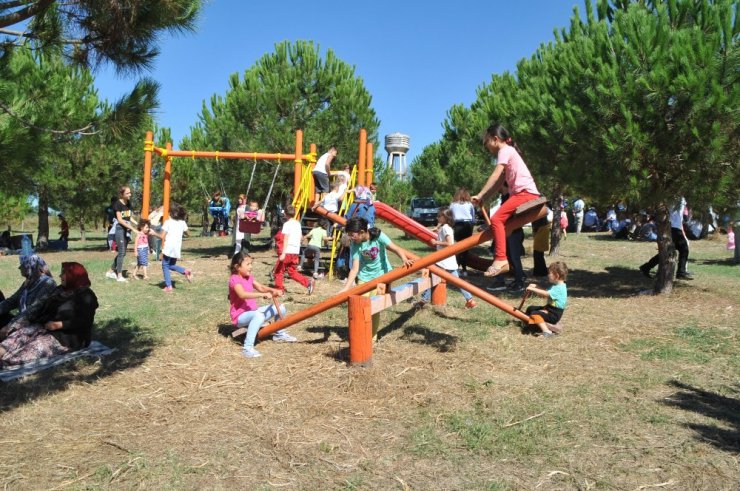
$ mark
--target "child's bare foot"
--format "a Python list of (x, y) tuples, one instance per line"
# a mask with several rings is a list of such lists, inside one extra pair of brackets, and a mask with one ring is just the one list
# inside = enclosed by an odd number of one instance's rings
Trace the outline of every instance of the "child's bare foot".
[(147, 280), (149, 279), (149, 276), (143, 276), (142, 279)]

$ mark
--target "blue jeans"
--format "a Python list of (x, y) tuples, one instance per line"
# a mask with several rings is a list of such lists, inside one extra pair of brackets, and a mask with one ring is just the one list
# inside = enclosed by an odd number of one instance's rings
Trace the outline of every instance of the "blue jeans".
[[(422, 296), (422, 300), (426, 302), (431, 302), (431, 289), (428, 289), (423, 292)], [(474, 297), (467, 291), (463, 289), (459, 289), (466, 301), (467, 301)], [(459, 278), (459, 273), (457, 269), (453, 270), (445, 270), (454, 276)]]
[[(242, 313), (237, 320), (237, 326), (240, 327), (248, 326), (244, 344), (245, 349), (254, 347), (255, 342), (258, 331), (266, 321), (277, 316), (277, 311), (274, 305), (265, 305), (255, 310)], [(284, 305), (280, 305), (280, 311), (282, 316), (286, 316), (286, 310)]]
[(172, 258), (163, 254), (162, 257), (162, 267), (165, 284), (168, 288), (172, 286), (170, 271), (175, 271), (179, 273), (184, 275), (186, 270), (182, 266), (176, 266), (177, 258)]

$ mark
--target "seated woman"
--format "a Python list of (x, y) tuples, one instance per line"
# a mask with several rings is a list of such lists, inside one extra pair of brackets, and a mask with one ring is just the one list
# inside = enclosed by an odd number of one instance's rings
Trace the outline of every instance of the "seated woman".
[(46, 358), (82, 349), (90, 345), (95, 312), (98, 306), (96, 295), (90, 288), (90, 281), (86, 270), (81, 264), (74, 262), (63, 262), (60, 277), (60, 285), (43, 303), (42, 307), (35, 313), (20, 319), (14, 319), (9, 326), (12, 332), (0, 344), (0, 368), (21, 365), (42, 358)]
[[(17, 314), (10, 318), (14, 320), (21, 317), (36, 313), (42, 305), (44, 300), (53, 292), (56, 286), (46, 262), (36, 254), (27, 256), (21, 256), (19, 270), (25, 280), (19, 289), (12, 295), (0, 303), (0, 317), (4, 316), (17, 309)], [(8, 329), (4, 327), (8, 325), (10, 321), (0, 324), (0, 341), (6, 336)]]

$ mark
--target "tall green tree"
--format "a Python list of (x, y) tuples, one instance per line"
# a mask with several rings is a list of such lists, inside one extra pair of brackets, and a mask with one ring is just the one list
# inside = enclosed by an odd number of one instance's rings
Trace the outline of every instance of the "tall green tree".
[(414, 195), (414, 190), (408, 180), (403, 180), (399, 178), (394, 169), (381, 159), (376, 158), (374, 162), (374, 181), (378, 190), (377, 199), (397, 209), (405, 209)]
[(148, 69), (158, 53), (157, 40), (163, 32), (175, 33), (194, 30), (198, 14), (202, 6), (202, 0), (67, 0), (21, 0), (0, 2), (0, 30), (1, 40), (0, 49), (6, 52), (30, 39), (38, 49), (61, 48), (64, 56), (75, 64), (91, 68), (102, 62), (111, 62), (118, 70), (125, 71)]
[[(203, 150), (282, 152), (294, 153), (295, 131), (302, 128), (306, 147), (311, 142), (316, 143), (320, 154), (333, 145), (339, 150), (334, 166), (356, 163), (358, 153), (359, 129), (366, 128), (369, 141), (377, 142), (378, 119), (371, 106), (372, 98), (352, 66), (339, 59), (331, 49), (321, 54), (319, 47), (307, 41), (277, 43), (274, 52), (265, 55), (241, 75), (231, 74), (227, 93), (210, 97), (210, 108), (205, 103), (198, 122), (187, 139), (183, 140), (181, 147)], [(178, 164), (178, 169), (190, 166), (200, 172), (199, 183), (189, 186), (191, 197), (199, 200), (204, 186), (209, 192), (222, 187), (232, 199), (239, 193), (245, 193), (252, 165), (249, 161), (182, 160)], [(251, 194), (255, 199), (263, 200), (267, 194), (276, 164), (258, 162)], [(293, 161), (282, 163), (273, 199), (291, 199), (293, 184)]]
[(443, 148), (459, 146), (460, 134), (473, 150), (479, 132), (489, 123), (497, 120), (509, 128), (520, 145), (542, 191), (557, 194), (562, 190), (588, 195), (603, 202), (619, 197), (658, 211), (660, 266), (654, 291), (670, 293), (675, 265), (668, 218), (669, 205), (679, 196), (685, 196), (695, 209), (712, 202), (720, 206), (737, 201), (738, 157), (738, 114), (739, 73), (737, 0), (679, 0), (661, 1), (599, 0), (585, 3), (585, 19), (576, 8), (569, 27), (556, 33), (554, 42), (541, 46), (531, 58), (519, 62), (516, 75), (494, 75), (490, 84), (480, 88), (469, 118), (454, 117), (463, 111), (451, 112), (445, 124), (456, 131), (443, 137)]
[[(158, 53), (157, 45), (160, 34), (193, 30), (202, 4), (202, 0), (114, 0), (103, 2), (95, 0), (20, 0), (0, 3), (0, 158), (5, 164), (0, 170), (0, 182), (8, 186), (20, 185), (28, 192), (39, 193), (39, 237), (42, 247), (48, 235), (46, 207), (52, 194), (48, 186), (35, 178), (47, 173), (62, 160), (61, 145), (95, 134), (109, 147), (132, 136), (155, 107), (157, 84), (148, 79), (139, 80), (131, 92), (112, 105), (103, 105), (91, 112), (86, 102), (93, 100), (85, 84), (86, 70), (109, 62), (120, 72), (132, 72), (149, 68)], [(56, 83), (65, 77), (74, 80), (67, 87), (50, 85), (46, 73)], [(74, 107), (72, 88), (84, 90), (78, 94), (79, 107)]]
[[(122, 178), (125, 183), (134, 175), (132, 170), (120, 156), (124, 149), (131, 146), (129, 138), (140, 133), (142, 121), (149, 121), (146, 111), (157, 106), (153, 96), (157, 88), (146, 81), (139, 84), (132, 94), (117, 103), (122, 112), (114, 113), (111, 105), (99, 100), (89, 70), (67, 64), (61, 56), (49, 50), (41, 52), (18, 48), (8, 64), (0, 67), (0, 96), (11, 102), (13, 115), (0, 115), (0, 141), (9, 141), (14, 135), (22, 140), (22, 145), (11, 143), (0, 152), (7, 162), (0, 172), (1, 188), (30, 194), (38, 197), (38, 246), (44, 249), (48, 240), (48, 209), (50, 205), (58, 209), (71, 207), (80, 212), (77, 218), (84, 218), (82, 202), (91, 199), (79, 197), (79, 193), (86, 193), (98, 185)], [(111, 117), (123, 119), (101, 129), (89, 121), (111, 120)], [(55, 127), (88, 128), (82, 132), (59, 131), (50, 129)], [(99, 188), (96, 193), (101, 205), (108, 200), (100, 196)], [(114, 133), (113, 127), (122, 131)], [(20, 150), (12, 153), (9, 148)]]
[(655, 292), (671, 292), (675, 261), (674, 247), (670, 238), (669, 207), (679, 196), (685, 196), (696, 209), (726, 199), (737, 191), (731, 180), (738, 177), (737, 154), (739, 84), (737, 2), (730, 0), (676, 0), (669, 2), (610, 2), (599, 1), (597, 16), (590, 9), (590, 2), (586, 2), (587, 19), (582, 22), (575, 17), (566, 41), (561, 43), (563, 76), (559, 82), (570, 96), (562, 109), (563, 119), (578, 122), (571, 126), (574, 139), (565, 167), (571, 176), (580, 175), (584, 188), (603, 196), (618, 193), (657, 211), (661, 260)]

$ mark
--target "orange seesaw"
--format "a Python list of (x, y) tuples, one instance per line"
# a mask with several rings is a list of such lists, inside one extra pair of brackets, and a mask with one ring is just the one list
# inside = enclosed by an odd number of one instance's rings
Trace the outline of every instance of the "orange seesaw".
[[(410, 267), (397, 268), (375, 279), (359, 285), (275, 322), (261, 329), (257, 335), (258, 339), (264, 339), (277, 331), (314, 316), (345, 302), (349, 302), (350, 365), (366, 365), (371, 363), (372, 355), (372, 341), (369, 317), (372, 313), (368, 303), (369, 299), (362, 300), (358, 298), (382, 284), (387, 285), (406, 276), (427, 268), (434, 274), (457, 287), (464, 288), (472, 294), (520, 320), (530, 323), (530, 318), (515, 308), (491, 294), (459, 278), (436, 266), (437, 262), (492, 239), (492, 232), (487, 230), (421, 258), (406, 251), (406, 255), (415, 261)], [(534, 220), (543, 213), (543, 206), (531, 209), (510, 219), (508, 225), (519, 227)], [(344, 218), (319, 207), (316, 212), (340, 224), (345, 224)]]

